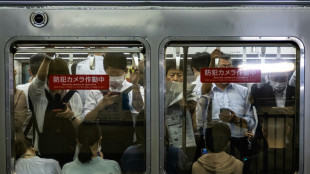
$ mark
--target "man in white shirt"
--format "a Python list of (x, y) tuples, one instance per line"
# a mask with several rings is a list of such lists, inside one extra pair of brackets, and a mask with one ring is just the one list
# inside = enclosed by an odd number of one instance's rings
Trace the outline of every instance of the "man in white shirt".
[[(253, 112), (251, 108), (251, 104), (249, 101), (250, 93), (247, 88), (237, 84), (233, 83), (206, 83), (202, 85), (202, 94), (209, 98), (210, 103), (208, 107), (212, 107), (211, 116), (205, 115), (201, 118), (197, 118), (197, 121), (206, 122), (208, 116), (213, 123), (218, 121), (225, 122), (230, 126), (232, 136), (231, 141), (231, 154), (234, 155), (240, 159), (248, 155), (248, 148), (249, 143), (245, 135), (245, 131), (254, 129), (256, 123)], [(232, 68), (232, 63), (231, 58), (217, 49), (212, 52), (211, 57), (210, 68)], [(220, 110), (225, 108), (227, 112), (220, 112)], [(218, 65), (216, 65), (216, 59), (218, 59)], [(206, 125), (205, 123), (200, 125)]]
[(114, 160), (119, 162), (122, 155), (126, 148), (133, 144), (134, 126), (133, 118), (143, 109), (144, 105), (143, 97), (144, 95), (144, 89), (138, 83), (139, 80), (138, 73), (133, 73), (131, 79), (132, 84), (126, 81), (125, 77), (127, 66), (127, 61), (126, 56), (122, 53), (106, 53), (104, 60), (104, 68), (107, 75), (109, 75), (109, 91), (95, 90), (91, 90), (89, 93), (84, 106), (84, 112), (85, 120), (92, 121), (98, 120), (102, 130), (103, 138), (102, 144), (104, 148), (103, 151), (105, 158)]

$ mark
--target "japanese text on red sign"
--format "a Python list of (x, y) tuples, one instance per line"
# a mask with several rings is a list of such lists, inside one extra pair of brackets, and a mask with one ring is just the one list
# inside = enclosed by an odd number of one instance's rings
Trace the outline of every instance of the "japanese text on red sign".
[(204, 83), (215, 83), (219, 82), (226, 83), (257, 83), (261, 82), (261, 70), (240, 69), (238, 69), (240, 68), (202, 68), (200, 73), (201, 77), (201, 82)]
[(49, 87), (51, 90), (56, 89), (66, 89), (85, 90), (93, 90), (97, 89), (100, 90), (104, 90), (109, 89), (109, 76), (107, 75), (51, 75), (49, 78)]

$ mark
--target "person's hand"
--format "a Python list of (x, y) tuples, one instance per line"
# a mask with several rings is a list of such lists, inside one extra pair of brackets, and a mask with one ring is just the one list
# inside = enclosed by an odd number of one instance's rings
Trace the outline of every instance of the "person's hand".
[(64, 111), (60, 111), (56, 113), (56, 115), (57, 117), (66, 118), (68, 119), (73, 117), (74, 115), (73, 111), (72, 111), (68, 105), (69, 104), (65, 104), (65, 106), (66, 106)]
[(132, 84), (138, 84), (139, 80), (141, 79), (140, 72), (135, 68), (133, 69), (128, 70), (130, 71), (130, 80)]
[(102, 110), (103, 109), (106, 107), (111, 105), (117, 101), (116, 99), (118, 98), (118, 95), (113, 95), (112, 93), (114, 92), (110, 91), (105, 95), (104, 96), (100, 103), (99, 102), (99, 106)]
[(247, 136), (249, 140), (253, 140), (254, 136), (253, 132), (251, 131), (246, 131), (245, 134), (246, 138)]
[(212, 83), (203, 83), (201, 89), (202, 95), (206, 95), (209, 94), (212, 88)]
[(220, 120), (224, 122), (229, 122), (229, 123), (233, 121), (234, 117), (236, 117), (236, 115), (234, 111), (230, 110), (230, 114), (228, 113), (220, 113), (219, 116)]
[(210, 66), (208, 67), (213, 68), (215, 68), (215, 59), (218, 58), (222, 57), (223, 53), (218, 49), (215, 49), (211, 54)]

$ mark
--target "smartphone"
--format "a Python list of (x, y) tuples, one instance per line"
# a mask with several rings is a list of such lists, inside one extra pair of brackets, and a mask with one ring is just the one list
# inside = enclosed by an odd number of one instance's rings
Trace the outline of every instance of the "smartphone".
[(100, 92), (104, 95), (105, 95), (109, 93), (110, 92), (112, 93), (109, 95), (119, 95), (122, 93), (113, 91), (112, 92), (108, 90), (104, 90)]
[(226, 108), (220, 108), (220, 113), (226, 115), (230, 115), (231, 114), (230, 109)]
[(51, 111), (56, 112), (63, 112), (65, 110), (61, 109), (54, 109)]

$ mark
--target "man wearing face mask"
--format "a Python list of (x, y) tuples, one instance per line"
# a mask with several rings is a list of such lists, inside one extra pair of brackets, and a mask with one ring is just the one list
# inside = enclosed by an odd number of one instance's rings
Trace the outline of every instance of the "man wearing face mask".
[(293, 157), (293, 148), (292, 146), (294, 142), (293, 137), (293, 121), (295, 110), (295, 87), (288, 85), (289, 77), (289, 72), (277, 72), (268, 74), (268, 82), (263, 84), (253, 84), (251, 88), (251, 93), (253, 97), (255, 107), (257, 111), (258, 119), (260, 125), (262, 125), (263, 130), (262, 134), (267, 140), (269, 148), (268, 153), (267, 159), (272, 159), (277, 158), (276, 163), (270, 163), (273, 165), (267, 165), (271, 162), (265, 164), (264, 168), (268, 170), (273, 171), (275, 167), (279, 173), (293, 173), (292, 167), (293, 163), (292, 161)]
[(109, 91), (94, 90), (90, 91), (84, 105), (84, 110), (85, 120), (99, 121), (99, 125), (101, 126), (103, 138), (102, 142), (106, 147), (102, 150), (105, 158), (114, 160), (119, 162), (122, 155), (126, 148), (133, 144), (134, 126), (133, 118), (142, 110), (144, 106), (143, 103), (144, 89), (138, 84), (139, 78), (137, 73), (131, 74), (131, 84), (125, 80), (125, 75), (127, 67), (127, 63), (126, 56), (122, 53), (106, 53), (104, 60), (104, 68), (108, 76), (109, 74)]
[[(203, 125), (205, 129), (209, 123), (216, 122), (226, 122), (230, 126), (231, 132), (231, 143), (230, 154), (231, 154), (242, 160), (243, 157), (248, 156), (249, 151), (247, 150), (249, 143), (247, 139), (243, 133), (247, 130), (252, 130), (255, 125), (255, 120), (254, 116), (249, 99), (250, 94), (247, 88), (237, 84), (233, 83), (204, 83), (201, 88), (203, 96), (201, 96), (208, 99), (204, 102), (208, 102), (207, 106), (208, 108), (205, 114), (199, 114), (202, 118), (197, 117), (197, 122), (203, 122), (196, 125)], [(218, 49), (216, 49), (212, 52), (211, 57), (210, 68), (232, 68), (232, 63), (231, 58), (223, 53)]]

